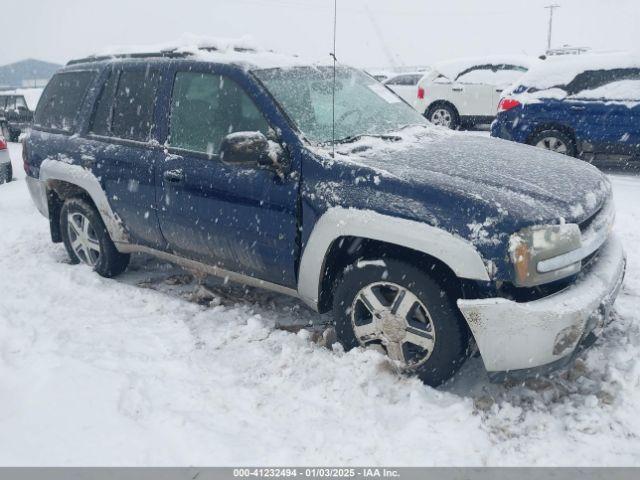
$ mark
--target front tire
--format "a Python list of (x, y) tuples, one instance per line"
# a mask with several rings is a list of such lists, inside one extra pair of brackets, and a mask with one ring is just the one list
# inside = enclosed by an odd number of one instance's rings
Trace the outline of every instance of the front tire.
[(570, 136), (565, 133), (555, 129), (547, 129), (536, 134), (527, 142), (531, 145), (546, 149), (552, 151), (570, 156), (575, 156), (576, 154), (575, 142)]
[(63, 241), (72, 264), (83, 263), (89, 266), (101, 276), (109, 278), (122, 273), (128, 265), (130, 256), (117, 251), (97, 210), (88, 202), (81, 198), (70, 198), (65, 201), (60, 214), (60, 224)]
[(337, 338), (346, 350), (361, 346), (377, 345), (405, 372), (417, 375), (423, 382), (432, 386), (438, 386), (453, 376), (467, 358), (469, 346), (469, 332), (451, 296), (443, 290), (439, 283), (421, 270), (401, 261), (386, 259), (355, 264), (346, 268), (337, 283), (334, 295), (333, 311)]

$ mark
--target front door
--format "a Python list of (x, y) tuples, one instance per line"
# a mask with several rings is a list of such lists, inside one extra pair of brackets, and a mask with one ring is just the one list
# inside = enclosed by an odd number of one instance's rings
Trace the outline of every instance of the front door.
[(240, 83), (228, 76), (217, 73), (213, 67), (203, 67), (201, 71), (177, 69), (174, 78), (170, 108), (166, 158), (158, 170), (158, 194), (160, 226), (171, 250), (179, 254), (229, 270), (290, 287), (295, 285), (295, 266), (297, 223), (297, 182), (292, 175), (281, 177), (274, 171), (253, 165), (247, 166), (224, 164), (219, 155), (219, 146), (225, 136), (232, 132), (249, 131), (260, 131), (268, 136), (273, 134), (265, 118)]

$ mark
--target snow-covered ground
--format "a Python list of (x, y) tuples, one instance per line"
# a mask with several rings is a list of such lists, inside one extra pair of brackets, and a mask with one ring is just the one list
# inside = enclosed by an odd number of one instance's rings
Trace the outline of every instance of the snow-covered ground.
[(47, 221), (34, 208), (26, 190), (18, 145), (10, 145), (17, 181), (0, 186), (0, 465), (230, 465), (249, 464), (538, 465), (640, 465), (640, 187), (640, 177), (612, 174), (618, 212), (616, 230), (623, 240), (629, 256), (627, 280), (616, 306), (615, 321), (606, 329), (603, 338), (567, 372), (523, 385), (491, 385), (486, 378), (479, 358), (472, 358), (452, 385), (436, 390), (395, 374), (381, 355), (373, 351), (334, 352), (318, 344), (306, 329), (294, 334), (276, 325), (324, 320), (294, 301), (271, 293), (234, 286), (203, 286), (187, 272), (144, 256), (135, 257), (131, 268), (117, 280), (102, 279), (84, 266), (69, 266), (63, 246), (50, 244)]

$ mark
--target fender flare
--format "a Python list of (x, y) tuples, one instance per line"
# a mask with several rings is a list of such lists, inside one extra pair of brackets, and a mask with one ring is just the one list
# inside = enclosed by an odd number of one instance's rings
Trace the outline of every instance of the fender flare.
[(323, 273), (322, 271), (326, 255), (334, 241), (340, 237), (351, 236), (381, 241), (415, 250), (429, 255), (445, 263), (458, 277), (482, 281), (490, 281), (487, 270), (480, 254), (472, 243), (439, 228), (415, 221), (385, 215), (369, 210), (348, 209), (340, 207), (334, 207), (327, 210), (316, 222), (302, 255), (299, 271), (298, 284), (298, 295), (310, 307), (317, 310)]
[(51, 180), (57, 180), (66, 182), (76, 186), (84, 190), (89, 196), (95, 205), (113, 241), (116, 245), (129, 243), (129, 237), (116, 213), (112, 210), (104, 191), (98, 179), (88, 170), (80, 166), (48, 158), (43, 161), (40, 167), (39, 179), (46, 184)]

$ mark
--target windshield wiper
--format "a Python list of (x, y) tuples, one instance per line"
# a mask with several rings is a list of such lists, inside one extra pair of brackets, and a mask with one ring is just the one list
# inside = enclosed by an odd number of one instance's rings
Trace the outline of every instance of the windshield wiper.
[(361, 139), (365, 137), (378, 138), (385, 140), (391, 140), (396, 141), (400, 139), (397, 135), (389, 134), (360, 134), (356, 135), (349, 136), (335, 141), (336, 144), (343, 144), (352, 143)]

